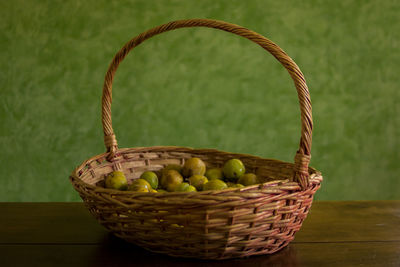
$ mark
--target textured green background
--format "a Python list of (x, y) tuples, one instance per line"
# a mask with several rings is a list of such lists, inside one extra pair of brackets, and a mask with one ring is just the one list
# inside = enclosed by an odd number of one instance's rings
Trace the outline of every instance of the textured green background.
[[(293, 58), (305, 74), (311, 92), (315, 124), (312, 165), (324, 173), (324, 183), (316, 199), (399, 199), (400, 195), (400, 117), (400, 80), (399, 23), (400, 5), (398, 1), (216, 1), (108, 1), (14, 1), (0, 1), (0, 201), (76, 201), (80, 199), (67, 179), (70, 172), (85, 159), (104, 151), (100, 114), (101, 89), (106, 68), (116, 51), (133, 36), (152, 27), (172, 20), (193, 17), (219, 19), (245, 26), (273, 40)], [(120, 147), (171, 145), (211, 148), (291, 161), (297, 148), (300, 135), (299, 111), (296, 92), (288, 74), (275, 59), (258, 46), (242, 38), (217, 30), (201, 28), (192, 28), (166, 33), (151, 39), (131, 53), (121, 65), (114, 84), (113, 121)]]

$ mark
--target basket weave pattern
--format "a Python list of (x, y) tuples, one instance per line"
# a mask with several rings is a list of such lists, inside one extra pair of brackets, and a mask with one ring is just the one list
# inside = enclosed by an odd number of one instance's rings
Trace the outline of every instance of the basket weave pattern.
[[(103, 89), (102, 110), (104, 141), (107, 149), (106, 153), (92, 157), (84, 162), (71, 173), (70, 180), (88, 208), (101, 224), (117, 236), (150, 250), (168, 254), (172, 256), (212, 259), (220, 259), (272, 253), (286, 246), (294, 237), (295, 233), (299, 230), (311, 207), (313, 196), (320, 186), (322, 179), (320, 172), (308, 166), (310, 158), (312, 125), (311, 103), (303, 75), (294, 62), (275, 44), (261, 35), (239, 26), (219, 21), (199, 19), (170, 22), (152, 29), (137, 36), (127, 43), (115, 56), (106, 75)], [(119, 64), (133, 48), (152, 36), (171, 29), (199, 26), (215, 28), (231, 32), (249, 39), (263, 47), (278, 59), (288, 71), (294, 81), (299, 97), (302, 124), (300, 144), (293, 164), (249, 155), (224, 152), (211, 149), (195, 149), (183, 147), (156, 147), (118, 148), (111, 121), (112, 83), (115, 72)], [(115, 170), (122, 170), (130, 182), (138, 178), (143, 171), (148, 170), (158, 172), (168, 164), (184, 164), (185, 160), (192, 157), (200, 157), (208, 167), (221, 167), (228, 159), (237, 158), (242, 160), (248, 170), (264, 180), (262, 184), (240, 188), (232, 188), (219, 191), (207, 191), (192, 193), (180, 192), (172, 193), (142, 193), (127, 191), (120, 191), (104, 188), (104, 177)]]
[[(214, 150), (195, 150), (177, 147), (147, 147), (147, 148), (120, 149), (115, 161), (111, 163), (106, 160), (106, 154), (90, 159), (78, 168), (79, 179), (72, 177), (73, 184), (92, 214), (96, 217), (98, 221), (117, 236), (156, 252), (162, 252), (173, 256), (207, 258), (228, 258), (259, 254), (272, 253), (287, 245), (298, 231), (310, 208), (313, 195), (320, 186), (321, 178), (319, 173), (310, 168), (311, 180), (309, 188), (302, 192), (298, 184), (288, 180), (293, 174), (293, 164), (246, 155), (221, 152)], [(266, 183), (239, 189), (228, 189), (221, 191), (204, 191), (193, 194), (181, 192), (164, 194), (150, 193), (136, 193), (106, 189), (95, 185), (102, 182), (105, 175), (113, 171), (116, 161), (129, 179), (135, 179), (145, 170), (158, 171), (168, 164), (182, 164), (184, 160), (194, 156), (199, 157), (207, 163), (207, 167), (221, 167), (226, 160), (239, 157), (249, 169), (265, 179)], [(293, 215), (286, 219), (284, 215)]]

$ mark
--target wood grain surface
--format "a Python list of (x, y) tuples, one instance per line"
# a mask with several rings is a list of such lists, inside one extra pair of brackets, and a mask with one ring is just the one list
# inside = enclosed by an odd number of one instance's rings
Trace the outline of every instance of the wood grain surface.
[(0, 213), (2, 217), (0, 221), (0, 266), (118, 266), (122, 265), (133, 266), (294, 266), (400, 266), (400, 201), (370, 201), (324, 202), (314, 202), (311, 212), (294, 240), (288, 247), (277, 253), (269, 255), (221, 261), (209, 261), (174, 258), (152, 253), (117, 238), (110, 234), (98, 224), (81, 203), (0, 203)]

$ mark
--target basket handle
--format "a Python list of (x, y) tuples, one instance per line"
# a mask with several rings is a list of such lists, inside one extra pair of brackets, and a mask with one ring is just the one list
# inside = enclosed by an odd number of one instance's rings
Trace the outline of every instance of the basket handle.
[(208, 27), (230, 32), (248, 39), (259, 45), (270, 53), (286, 68), (293, 80), (297, 91), (300, 105), (301, 119), (301, 136), (299, 148), (295, 156), (294, 173), (293, 180), (299, 183), (302, 189), (307, 189), (309, 182), (308, 166), (311, 156), (312, 130), (313, 126), (312, 117), (312, 110), (309, 92), (303, 75), (296, 63), (278, 46), (270, 40), (255, 32), (240, 26), (222, 21), (206, 19), (190, 19), (174, 21), (158, 26), (140, 34), (129, 41), (122, 48), (114, 57), (107, 71), (103, 87), (102, 102), (102, 120), (104, 135), (104, 141), (108, 154), (109, 161), (114, 157), (118, 147), (117, 142), (112, 126), (111, 112), (112, 94), (112, 84), (115, 73), (120, 63), (132, 49), (153, 36), (164, 32), (180, 28), (191, 27)]

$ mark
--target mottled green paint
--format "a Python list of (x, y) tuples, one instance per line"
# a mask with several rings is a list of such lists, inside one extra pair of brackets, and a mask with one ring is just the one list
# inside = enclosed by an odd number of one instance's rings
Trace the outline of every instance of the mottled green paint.
[[(104, 151), (100, 114), (101, 89), (106, 68), (119, 48), (132, 37), (149, 28), (172, 20), (193, 17), (219, 19), (245, 26), (273, 40), (293, 58), (305, 74), (312, 95), (315, 126), (311, 165), (324, 173), (324, 183), (316, 198), (333, 200), (354, 199), (399, 199), (400, 195), (400, 74), (400, 26), (399, 22), (400, 6), (399, 1), (240, 1), (236, 0), (170, 1), (105, 1), (20, 1), (0, 1), (0, 201), (78, 201), (79, 197), (68, 180), (69, 173), (85, 159)], [(296, 151), (300, 135), (299, 109), (295, 90), (288, 74), (276, 60), (255, 44), (231, 34), (211, 29), (197, 28), (174, 31), (152, 38), (133, 51), (120, 66), (114, 82), (113, 123), (120, 147), (171, 145), (212, 148), (292, 161)]]

